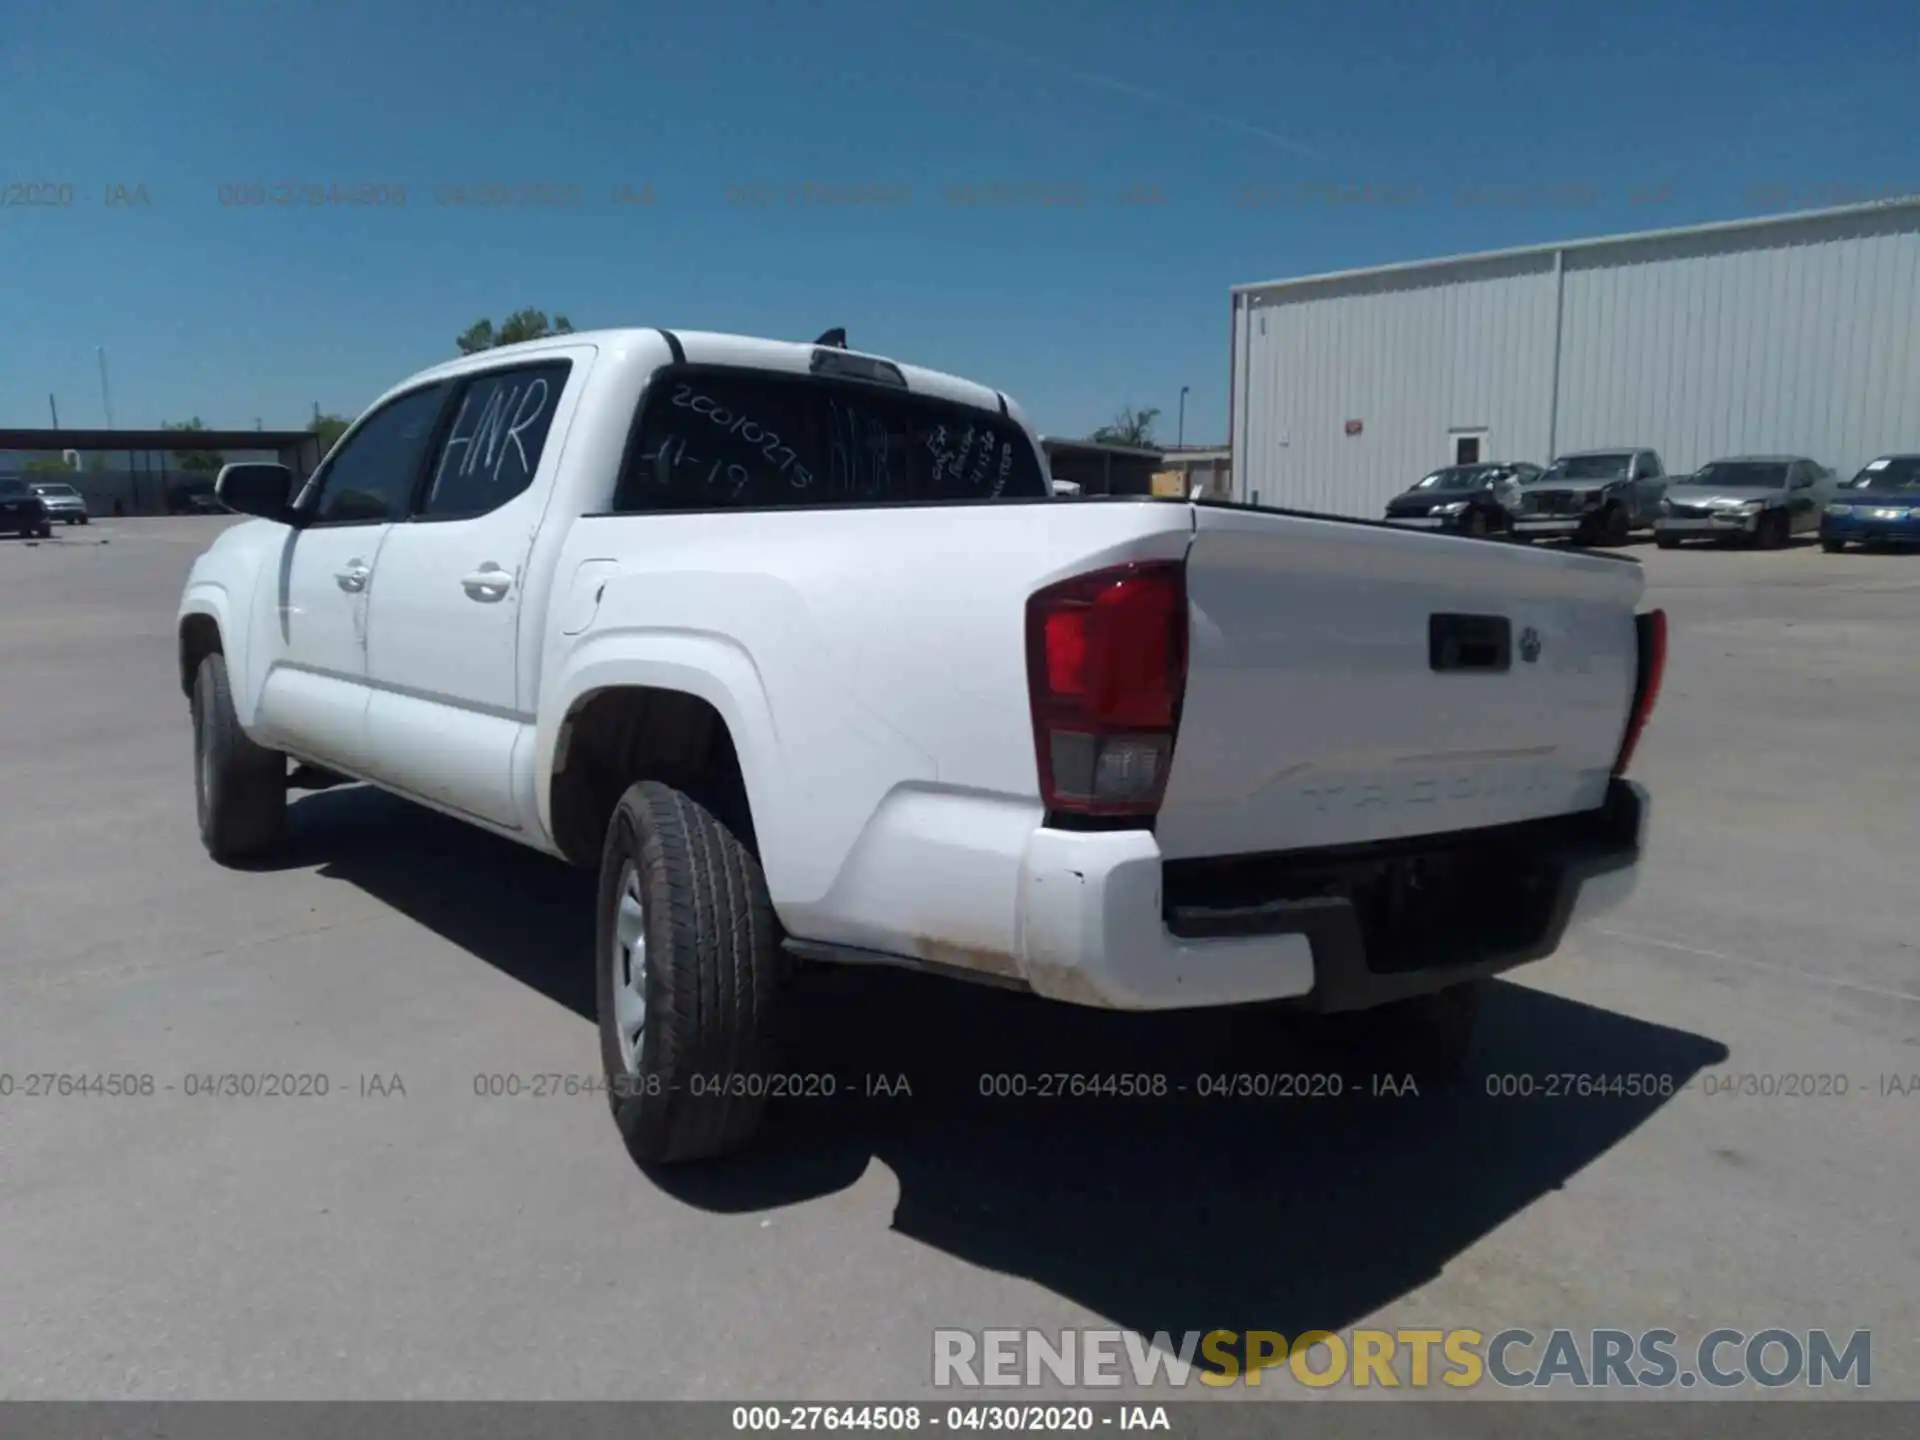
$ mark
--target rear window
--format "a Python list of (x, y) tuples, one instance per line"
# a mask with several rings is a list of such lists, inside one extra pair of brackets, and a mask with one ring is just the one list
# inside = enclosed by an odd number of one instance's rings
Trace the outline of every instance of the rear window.
[(649, 387), (638, 437), (616, 492), (614, 510), (623, 512), (805, 507), (853, 503), (916, 503), (1050, 498), (1051, 491), (1030, 439), (1019, 423), (993, 412), (900, 391), (880, 384), (742, 370), (664, 370)]

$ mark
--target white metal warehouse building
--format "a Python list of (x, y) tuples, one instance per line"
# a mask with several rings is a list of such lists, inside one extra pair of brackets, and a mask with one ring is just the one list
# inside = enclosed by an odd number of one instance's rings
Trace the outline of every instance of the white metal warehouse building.
[(1879, 453), (1920, 450), (1920, 197), (1890, 202), (1535, 247), (1243, 286), (1232, 290), (1231, 450), (1235, 500), (1368, 518), (1432, 467), (1465, 459), (1548, 461), (1574, 449), (1653, 447), (1673, 474), (1734, 454), (1804, 454), (1848, 476)]

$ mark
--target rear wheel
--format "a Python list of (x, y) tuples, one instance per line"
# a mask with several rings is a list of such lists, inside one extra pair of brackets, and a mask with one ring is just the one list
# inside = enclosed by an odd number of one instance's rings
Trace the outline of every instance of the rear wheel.
[(1820, 544), (1823, 551), (1830, 554), (1839, 553), (1846, 548), (1846, 542), (1838, 539), (1822, 537)]
[(52, 528), (51, 521), (43, 519), (34, 533), (41, 539), (46, 539), (51, 538), (52, 532)]
[(1678, 535), (1662, 534), (1656, 534), (1656, 545), (1661, 549), (1678, 549), (1682, 541)]
[(779, 966), (777, 926), (760, 863), (735, 834), (700, 803), (679, 791), (649, 780), (628, 788), (614, 811), (603, 848), (597, 911), (597, 1003), (603, 1064), (614, 1118), (631, 1154), (641, 1163), (662, 1164), (722, 1156), (747, 1146), (761, 1123)]
[(1484, 511), (1476, 509), (1468, 512), (1464, 520), (1463, 527), (1465, 535), (1477, 538), (1486, 536), (1489, 529), (1488, 517)]
[(231, 864), (270, 850), (283, 836), (286, 806), (285, 756), (256, 744), (244, 732), (236, 717), (223, 655), (214, 652), (202, 660), (195, 679), (191, 703), (194, 733), (196, 810), (203, 843), (211, 857), (223, 864)]

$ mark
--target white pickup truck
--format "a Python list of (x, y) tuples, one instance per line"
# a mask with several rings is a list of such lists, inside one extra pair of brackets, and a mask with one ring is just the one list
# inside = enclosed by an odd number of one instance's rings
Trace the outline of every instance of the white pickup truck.
[(1281, 1002), (1275, 1009), (1370, 1013), (1361, 1030), (1442, 1071), (1463, 1055), (1482, 978), (1553, 951), (1573, 918), (1617, 903), (1632, 887), (1648, 811), (1644, 791), (1622, 776), (1658, 689), (1666, 636), (1635, 561), (1402, 531), (1383, 524), (1143, 496), (1055, 501), (1037, 439), (1018, 408), (995, 389), (836, 346), (637, 328), (566, 335), (460, 358), (405, 380), (364, 414), (301, 485), (281, 466), (228, 466), (217, 485), (223, 503), (256, 519), (226, 529), (193, 566), (178, 613), (179, 679), (192, 707), (200, 832), (216, 860), (237, 864), (280, 838), (289, 788), (359, 779), (599, 873), (596, 968), (602, 1059), (617, 1123), (636, 1158), (656, 1163), (724, 1154), (750, 1140), (766, 1098), (771, 1021), (794, 962), (896, 963), (1093, 1007), (1144, 1010)]

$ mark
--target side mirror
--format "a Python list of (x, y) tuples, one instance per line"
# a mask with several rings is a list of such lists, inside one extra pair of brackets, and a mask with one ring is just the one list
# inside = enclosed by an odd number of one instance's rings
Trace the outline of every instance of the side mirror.
[(293, 523), (291, 508), (294, 476), (287, 466), (271, 463), (230, 463), (223, 467), (215, 481), (214, 492), (219, 501), (232, 511), (285, 524)]
[(1077, 497), (1082, 494), (1082, 487), (1076, 482), (1054, 479), (1051, 483), (1052, 493), (1057, 498), (1068, 498)]

